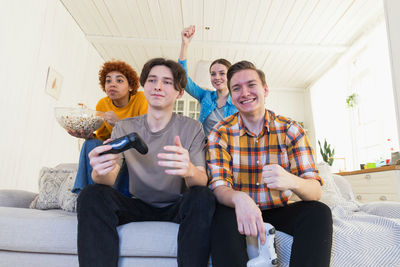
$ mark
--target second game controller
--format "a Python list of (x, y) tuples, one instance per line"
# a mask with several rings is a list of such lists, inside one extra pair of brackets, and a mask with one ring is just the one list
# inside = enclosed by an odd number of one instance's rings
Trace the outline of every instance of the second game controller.
[(264, 223), (266, 230), (266, 241), (264, 245), (261, 245), (260, 239), (258, 236), (258, 256), (254, 258), (253, 258), (247, 262), (247, 267), (270, 267), (277, 266), (278, 262), (277, 255), (275, 251), (275, 229), (272, 225), (268, 223)]

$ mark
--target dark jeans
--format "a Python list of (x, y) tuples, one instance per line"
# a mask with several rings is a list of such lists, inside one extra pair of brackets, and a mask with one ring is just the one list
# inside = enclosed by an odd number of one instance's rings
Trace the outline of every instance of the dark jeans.
[[(273, 225), (275, 229), (286, 233), (293, 236), (293, 242), (291, 250), (290, 267), (328, 267), (330, 263), (332, 240), (332, 216), (329, 207), (322, 203), (317, 201), (301, 201), (289, 205), (285, 207), (271, 209), (262, 211), (263, 220)], [(239, 233), (236, 218), (235, 209), (218, 204), (217, 205), (212, 226), (211, 248), (211, 252), (213, 267), (245, 267), (248, 259), (245, 236)]]
[(119, 254), (119, 238), (116, 226), (131, 222), (146, 221), (168, 221), (180, 224), (178, 236), (178, 266), (207, 266), (210, 253), (210, 230), (215, 208), (215, 199), (212, 193), (207, 187), (197, 186), (192, 187), (174, 204), (161, 208), (153, 207), (138, 199), (130, 198), (124, 196), (116, 190), (108, 186), (95, 184), (86, 186), (80, 193), (77, 201), (78, 223), (78, 253), (79, 263), (81, 267), (87, 266), (106, 267), (118, 266)]

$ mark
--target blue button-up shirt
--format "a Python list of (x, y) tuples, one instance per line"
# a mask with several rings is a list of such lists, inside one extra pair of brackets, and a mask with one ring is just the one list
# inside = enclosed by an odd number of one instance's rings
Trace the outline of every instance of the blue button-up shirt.
[[(187, 69), (187, 60), (178, 60), (178, 63), (185, 69), (187, 77), (187, 84), (184, 90), (189, 93), (193, 97), (199, 101), (201, 109), (200, 111), (199, 120), (203, 124), (205, 120), (216, 107), (217, 105), (217, 92), (204, 89), (199, 86), (189, 77)], [(238, 111), (232, 103), (230, 94), (229, 93), (224, 109), (224, 117), (228, 117)]]

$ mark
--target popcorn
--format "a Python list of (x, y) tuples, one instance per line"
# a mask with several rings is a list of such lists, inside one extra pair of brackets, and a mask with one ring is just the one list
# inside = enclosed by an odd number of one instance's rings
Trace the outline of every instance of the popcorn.
[(75, 131), (84, 135), (88, 135), (92, 133), (98, 129), (102, 124), (104, 120), (101, 116), (101, 112), (98, 112), (86, 109), (78, 109), (60, 108), (56, 108), (56, 116), (57, 120), (62, 127), (68, 131)]
[(93, 132), (99, 128), (103, 122), (102, 118), (97, 116), (82, 114), (82, 116), (76, 115), (62, 115), (60, 118), (60, 123), (65, 130), (83, 132), (85, 135)]

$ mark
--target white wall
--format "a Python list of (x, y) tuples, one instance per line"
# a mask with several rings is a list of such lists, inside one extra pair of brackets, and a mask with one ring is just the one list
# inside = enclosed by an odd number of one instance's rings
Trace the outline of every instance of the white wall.
[[(267, 97), (266, 102), (266, 107), (274, 112), (279, 115), (285, 116), (300, 122), (305, 122), (306, 119), (305, 110), (305, 91), (301, 89), (291, 88), (286, 88), (282, 89), (276, 88), (271, 88)], [(309, 126), (305, 123), (305, 129)]]
[[(58, 125), (55, 119), (53, 108), (57, 106), (74, 106), (79, 102), (83, 102), (91, 108), (95, 108), (96, 101), (104, 95), (98, 85), (97, 72), (103, 61), (98, 54), (85, 38), (80, 29), (60, 1), (48, 0), (15, 0), (11, 1), (2, 1), (2, 7), (0, 11), (0, 57), (2, 61), (0, 65), (1, 98), (0, 105), (2, 132), (0, 140), (0, 146), (2, 153), (0, 157), (0, 188), (13, 188), (37, 191), (39, 169), (43, 166), (52, 167), (60, 163), (77, 162), (79, 157), (77, 139), (70, 136)], [(64, 77), (60, 96), (58, 100), (45, 93), (46, 75), (50, 65)]]

